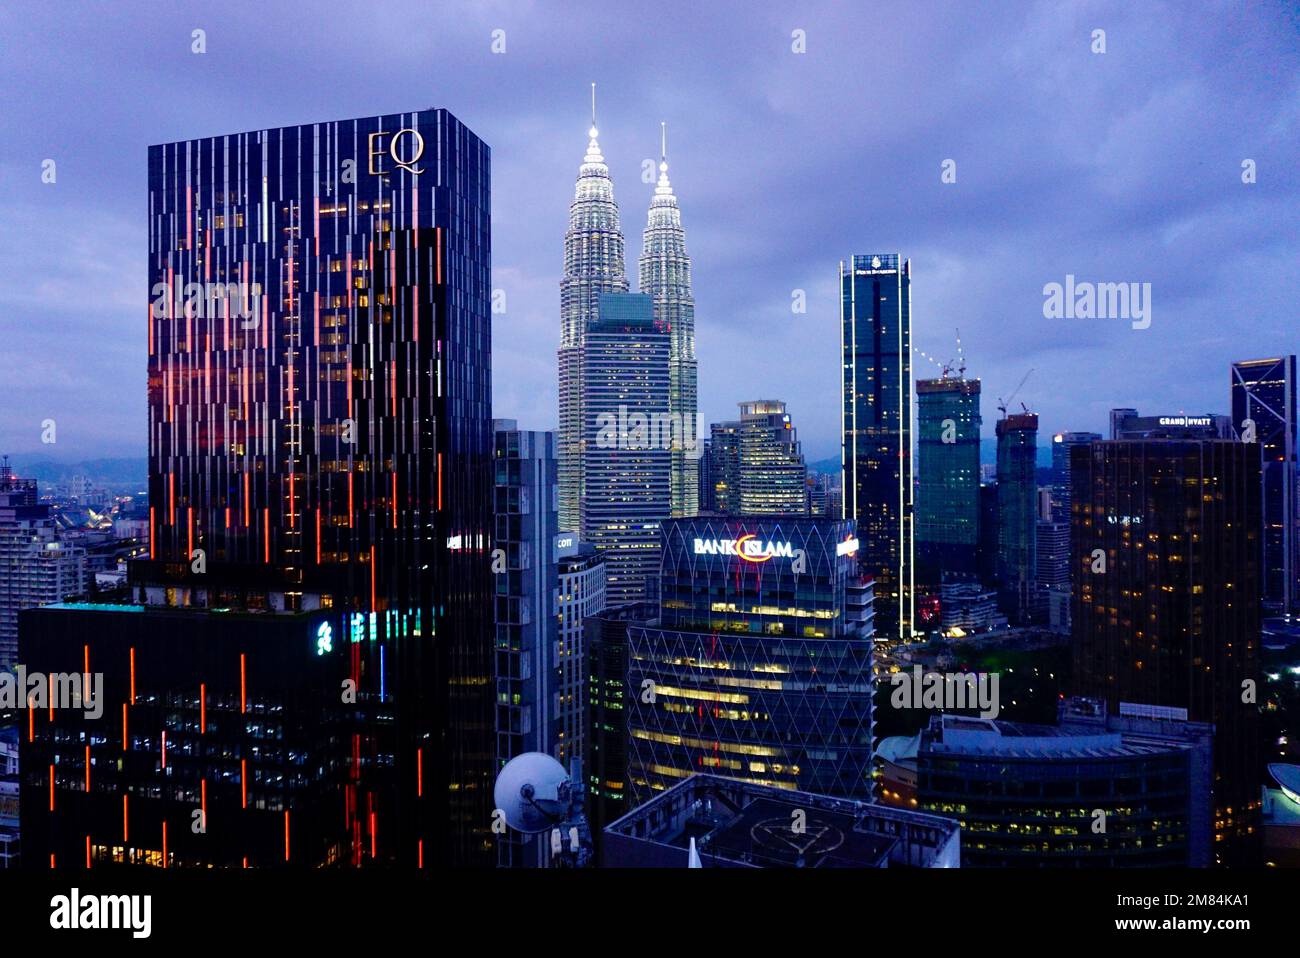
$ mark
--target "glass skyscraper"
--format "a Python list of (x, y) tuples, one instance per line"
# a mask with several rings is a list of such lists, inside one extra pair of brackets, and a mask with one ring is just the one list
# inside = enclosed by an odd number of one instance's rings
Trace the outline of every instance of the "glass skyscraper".
[(641, 802), (696, 772), (709, 772), (759, 784), (870, 800), (874, 689), (871, 591), (853, 554), (858, 546), (851, 521), (794, 517), (701, 517), (664, 523), (664, 560), (657, 620), (628, 625), (628, 774), (633, 800)]
[(668, 329), (670, 337), (670, 412), (683, 427), (681, 436), (672, 444), (671, 489), (671, 509), (673, 517), (692, 516), (698, 512), (699, 445), (705, 438), (699, 434), (697, 407), (697, 363), (695, 353), (694, 304), (691, 281), (691, 262), (687, 252), (678, 204), (669, 180), (665, 141), (657, 185), (649, 208), (639, 263), (639, 288), (653, 299), (656, 318)]
[[(86, 656), (124, 683), (130, 658), (130, 690), (113, 688), (108, 741), (97, 732), (84, 760), (107, 769), (86, 801), (106, 803), (86, 820), (114, 821), (119, 789), (138, 793), (132, 813), (188, 831), (190, 812), (167, 781), (204, 782), (211, 827), (184, 853), (190, 863), (238, 864), (245, 841), (273, 826), (241, 813), (250, 788), (288, 790), (284, 754), (261, 743), (268, 725), (241, 718), (256, 707), (304, 729), (319, 728), (306, 795), (268, 800), (332, 808), (313, 847), (297, 844), (297, 863), (490, 864), (493, 756), (492, 465), (490, 286), (490, 150), (447, 110), (430, 110), (262, 130), (152, 146), (148, 166), (148, 402), (150, 555), (129, 570), (138, 630), (155, 633), (154, 612), (223, 637), (138, 663), (126, 629), (87, 630)], [(347, 675), (352, 701), (327, 680), (317, 688), (289, 682), (295, 660), (307, 674)], [(157, 749), (161, 737), (165, 772), (151, 760), (118, 765), (117, 753)], [(222, 733), (219, 751), (203, 747), (205, 720)], [(247, 631), (240, 616), (266, 616), (268, 628)], [(158, 854), (152, 826), (131, 833)], [(81, 759), (79, 748), (50, 761), (68, 768)], [(301, 633), (303, 643), (280, 647), (278, 636)], [(285, 806), (285, 862), (292, 829)], [(58, 633), (58, 621), (44, 616), (42, 629)]]
[(842, 449), (844, 516), (857, 521), (863, 568), (875, 580), (878, 636), (909, 639), (913, 633), (914, 603), (911, 322), (910, 263), (895, 254), (855, 255), (840, 264), (841, 316), (841, 347), (843, 359)]
[(1223, 863), (1253, 863), (1260, 804), (1260, 708), (1245, 695), (1247, 681), (1257, 683), (1260, 634), (1260, 461), (1256, 450), (1236, 440), (1167, 440), (1097, 442), (1073, 449), (1071, 550), (1075, 579), (1072, 621), (1075, 683), (1078, 693), (1105, 700), (1114, 714), (1124, 705), (1154, 706), (1171, 716), (1214, 724), (1215, 855)]
[(1025, 625), (1033, 618), (1037, 596), (1037, 495), (1036, 472), (1038, 417), (1034, 413), (1007, 415), (997, 422), (997, 495), (998, 529), (996, 571), (1003, 610), (1015, 625)]
[(598, 316), (588, 320), (580, 350), (584, 493), (579, 505), (579, 530), (582, 542), (591, 544), (606, 557), (606, 603), (612, 607), (646, 599), (647, 580), (657, 578), (660, 553), (659, 524), (670, 515), (671, 428), (670, 405), (670, 338), (667, 329), (654, 317), (652, 299), (647, 295), (602, 293), (599, 298)]
[(980, 418), (981, 385), (979, 379), (947, 378), (916, 381), (918, 419), (916, 528), (918, 577), (931, 592), (940, 585), (943, 574), (973, 578), (977, 572), (977, 556), (979, 536)]
[(584, 440), (588, 419), (582, 406), (581, 349), (589, 323), (597, 318), (601, 293), (627, 293), (629, 286), (625, 271), (625, 247), (612, 180), (597, 140), (598, 132), (593, 119), (588, 146), (577, 178), (564, 245), (564, 275), (561, 281), (561, 342), (558, 353), (559, 377), (559, 428), (557, 453), (559, 464), (559, 520), (562, 531), (580, 530), (580, 503), (584, 495)]
[(1232, 363), (1232, 421), (1239, 437), (1246, 438), (1248, 430), (1253, 431), (1253, 441), (1258, 444), (1262, 463), (1264, 566), (1262, 572), (1263, 599), (1275, 610), (1290, 613), (1300, 612), (1300, 469), (1296, 466), (1300, 448), (1297, 443), (1297, 361), (1294, 355)]

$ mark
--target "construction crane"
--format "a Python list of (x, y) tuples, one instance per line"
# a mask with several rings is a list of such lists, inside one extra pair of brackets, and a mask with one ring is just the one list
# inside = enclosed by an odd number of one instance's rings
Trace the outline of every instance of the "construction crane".
[[(1032, 367), (1022, 378), (1010, 395), (1006, 400), (999, 398), (997, 407), (1003, 418), (1006, 418), (1007, 409), (1008, 405), (1012, 402), (1034, 370)], [(1022, 407), (1028, 414), (1028, 410), (1022, 401)]]
[(941, 371), (941, 378), (948, 379), (953, 370), (957, 370), (958, 378), (964, 379), (966, 367), (965, 358), (960, 336), (960, 330), (957, 328), (957, 358), (942, 362), (919, 349), (915, 351), (924, 358), (939, 367)]

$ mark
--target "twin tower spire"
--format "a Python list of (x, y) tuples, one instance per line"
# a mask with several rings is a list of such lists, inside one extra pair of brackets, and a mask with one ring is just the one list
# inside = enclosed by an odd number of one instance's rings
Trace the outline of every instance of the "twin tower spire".
[[(561, 303), (559, 472), (561, 529), (578, 531), (582, 490), (582, 428), (579, 352), (588, 321), (597, 318), (600, 293), (630, 291), (625, 266), (625, 245), (610, 173), (598, 141), (594, 82), (591, 95), (592, 114), (588, 145), (577, 178), (564, 247), (564, 273), (561, 283)], [(639, 290), (652, 298), (656, 320), (670, 330), (670, 412), (689, 422), (691, 434), (697, 438), (697, 375), (694, 336), (694, 307), (688, 254), (677, 201), (669, 181), (666, 154), (666, 125), (661, 123), (661, 153), (655, 189), (650, 200), (639, 262)], [(698, 512), (698, 449), (672, 449), (671, 502), (672, 516), (692, 516)]]

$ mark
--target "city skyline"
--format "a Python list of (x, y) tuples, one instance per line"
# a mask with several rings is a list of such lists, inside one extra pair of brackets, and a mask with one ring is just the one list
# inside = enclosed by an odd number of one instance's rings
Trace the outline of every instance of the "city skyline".
[[(249, 25), (254, 15), (274, 26), (290, 16), (279, 11), (126, 11), (115, 21), (68, 22), (49, 12), (1, 16), (15, 41), (3, 72), (16, 97), (1, 125), (10, 145), (0, 172), (11, 205), (0, 244), (0, 287), (11, 336), (0, 370), (13, 385), (0, 426), (0, 447), (20, 455), (68, 459), (145, 455), (143, 367), (138, 278), (144, 267), (141, 166), (146, 144), (419, 106), (445, 103), (494, 146), (494, 289), (504, 293), (505, 311), (495, 315), (494, 413), (532, 429), (555, 429), (559, 244), (589, 111), (589, 82), (599, 83), (601, 140), (628, 230), (635, 233), (655, 187), (640, 174), (659, 159), (661, 121), (669, 124), (672, 179), (690, 236), (703, 421), (722, 421), (750, 393), (779, 393), (798, 422), (810, 462), (838, 455), (834, 265), (844, 249), (901, 248), (915, 267), (915, 348), (946, 360), (960, 326), (971, 370), (991, 397), (1006, 396), (1029, 368), (1036, 370), (1020, 394), (1050, 432), (1104, 428), (1111, 407), (1228, 413), (1228, 362), (1290, 352), (1297, 241), (1284, 233), (1298, 193), (1287, 172), (1300, 120), (1286, 7), (1264, 3), (1250, 19), (1207, 8), (1170, 20), (1169, 9), (1077, 11), (1034, 5), (981, 14), (929, 3), (858, 25), (827, 5), (783, 13), (719, 8), (687, 31), (668, 16), (626, 25), (597, 11), (553, 25), (541, 13), (465, 6), (457, 18), (387, 7), (340, 39), (304, 20), (272, 51)], [(1124, 320), (1045, 319), (1042, 287), (1074, 276), (1081, 282), (1151, 282), (1152, 326), (1137, 330)], [(868, 123), (836, 124), (843, 108), (834, 83), (878, 29), (896, 30), (904, 42), (867, 61)], [(410, 41), (397, 55), (354, 41), (398, 25)], [(627, 54), (657, 46), (678, 50), (671, 74)], [(251, 69), (277, 76), (250, 98), (235, 88)], [(412, 83), (421, 55), (437, 61), (430, 80)], [(41, 444), (43, 420), (57, 421), (57, 443)], [(175, 88), (189, 110), (146, 91)], [(1090, 50), (1093, 29), (1107, 30), (1106, 53)], [(205, 30), (206, 53), (191, 53), (192, 30)], [(56, 160), (57, 181), (42, 183), (42, 161)], [(1242, 183), (1244, 160), (1256, 163), (1257, 183)], [(955, 160), (956, 182), (943, 183), (944, 161)], [(1151, 355), (1180, 380), (1152, 374)], [(807, 312), (791, 312), (796, 291), (803, 291)], [(914, 356), (917, 378), (938, 372)], [(1284, 67), (1267, 73), (1252, 66), (1265, 58)], [(493, 53), (494, 30), (503, 30), (504, 53)]]

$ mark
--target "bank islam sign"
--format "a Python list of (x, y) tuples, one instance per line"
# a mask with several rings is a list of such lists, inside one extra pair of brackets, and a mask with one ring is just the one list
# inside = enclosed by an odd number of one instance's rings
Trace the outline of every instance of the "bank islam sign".
[(694, 553), (698, 555), (711, 555), (734, 556), (744, 561), (754, 563), (764, 563), (775, 557), (794, 558), (795, 552), (793, 544), (789, 542), (763, 541), (751, 533), (735, 539), (694, 539)]
[[(733, 556), (750, 563), (764, 563), (775, 557), (796, 558), (798, 553), (791, 542), (763, 541), (753, 534), (748, 534), (735, 539), (694, 539), (694, 553), (698, 555), (710, 555)], [(854, 555), (860, 545), (856, 537), (849, 537), (836, 545), (836, 556)]]

